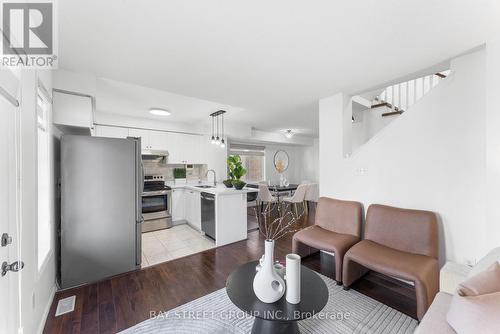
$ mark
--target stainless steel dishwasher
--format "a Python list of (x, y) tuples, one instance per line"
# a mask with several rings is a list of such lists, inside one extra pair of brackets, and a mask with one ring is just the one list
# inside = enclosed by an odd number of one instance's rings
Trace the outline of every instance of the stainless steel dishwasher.
[(210, 193), (202, 192), (201, 195), (201, 229), (206, 235), (215, 240), (215, 195)]

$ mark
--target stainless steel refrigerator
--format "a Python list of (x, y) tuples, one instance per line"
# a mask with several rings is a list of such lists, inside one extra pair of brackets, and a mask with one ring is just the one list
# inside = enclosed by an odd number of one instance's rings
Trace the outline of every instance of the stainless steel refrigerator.
[(140, 138), (129, 138), (125, 139), (64, 135), (61, 140), (61, 216), (60, 239), (60, 281), (61, 289), (97, 281), (108, 277), (139, 268), (141, 263), (141, 240), (142, 206), (141, 195), (143, 188), (143, 177)]

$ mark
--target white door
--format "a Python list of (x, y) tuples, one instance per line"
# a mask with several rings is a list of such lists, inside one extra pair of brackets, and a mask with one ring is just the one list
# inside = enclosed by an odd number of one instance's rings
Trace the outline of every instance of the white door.
[[(11, 264), (17, 261), (19, 244), (18, 236), (19, 182), (18, 174), (19, 158), (19, 108), (13, 104), (18, 95), (19, 81), (10, 71), (0, 70), (0, 78), (0, 130), (0, 236), (4, 235), (4, 241), (0, 247), (0, 264)], [(3, 276), (0, 276), (0, 333), (17, 333), (19, 325), (19, 293), (18, 286), (20, 273), (8, 271), (4, 274), (2, 269)], [(10, 95), (11, 99), (5, 97)]]

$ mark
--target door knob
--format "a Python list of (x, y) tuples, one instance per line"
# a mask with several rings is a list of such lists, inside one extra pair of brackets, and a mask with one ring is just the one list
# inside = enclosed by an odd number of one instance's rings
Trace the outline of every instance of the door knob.
[(2, 277), (5, 276), (8, 271), (17, 272), (23, 269), (24, 267), (24, 263), (21, 261), (16, 261), (9, 265), (7, 262), (3, 262), (1, 268), (1, 275)]

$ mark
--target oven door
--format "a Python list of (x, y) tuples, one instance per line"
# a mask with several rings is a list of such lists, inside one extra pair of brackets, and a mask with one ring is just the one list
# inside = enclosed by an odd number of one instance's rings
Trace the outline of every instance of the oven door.
[(171, 191), (167, 190), (158, 191), (144, 192), (142, 195), (142, 213), (145, 221), (155, 219), (164, 218), (170, 216), (170, 195)]

